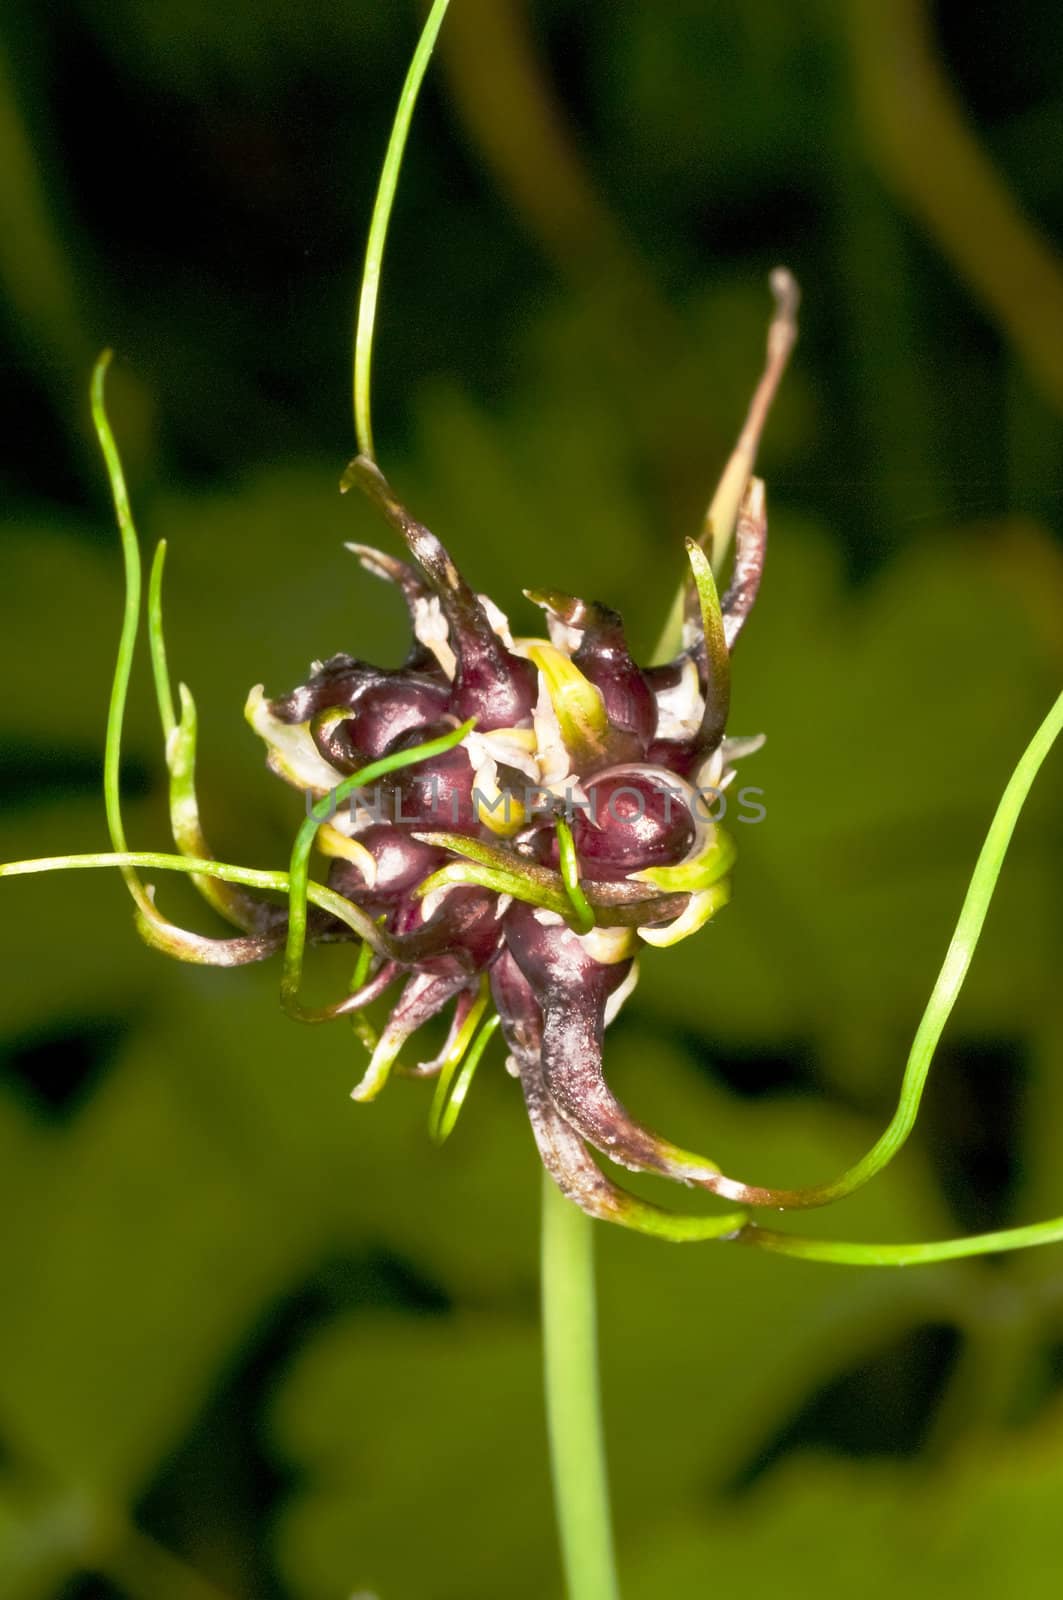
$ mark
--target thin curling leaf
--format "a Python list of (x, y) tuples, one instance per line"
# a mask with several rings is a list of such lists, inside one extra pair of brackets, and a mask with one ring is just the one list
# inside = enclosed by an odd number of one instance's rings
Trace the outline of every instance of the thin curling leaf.
[[(104, 797), (109, 836), (115, 853), (127, 852), (128, 847), (121, 811), (120, 775), (123, 726), (139, 621), (142, 582), (139, 545), (120, 458), (105, 407), (105, 378), (114, 353), (109, 349), (102, 352), (93, 369), (90, 391), (92, 420), (106, 465), (119, 530), (123, 557), (125, 592), (122, 627), (108, 711), (104, 763)], [(150, 920), (156, 913), (136, 873), (127, 865), (122, 868), (122, 876), (139, 911)]]
[[(122, 869), (157, 869), (210, 876), (252, 888), (291, 893), (288, 873), (242, 868), (231, 864), (152, 852), (128, 851), (59, 856), (21, 861), (0, 866), (0, 877), (31, 875), (44, 872), (115, 867)], [(142, 891), (151, 914), (143, 913), (138, 902), (135, 915), (136, 927), (146, 943), (173, 958), (194, 964), (230, 967), (266, 958), (282, 946), (282, 928), (256, 938), (212, 939), (189, 932), (167, 921), (154, 907), (151, 886)], [(309, 903), (341, 922), (379, 954), (388, 954), (380, 934), (370, 919), (343, 896), (311, 880), (305, 886)], [(314, 1011), (291, 1004), (289, 1008), (301, 1020), (318, 1023), (346, 1015), (371, 1002), (397, 974), (393, 963), (387, 963), (370, 984), (333, 1006)]]
[(764, 1229), (749, 1223), (734, 1234), (735, 1241), (786, 1256), (838, 1265), (900, 1267), (935, 1264), (943, 1261), (997, 1254), (1063, 1242), (1063, 1216), (1040, 1223), (1012, 1227), (981, 1234), (938, 1241), (882, 1244), (835, 1241)]
[[(362, 990), (368, 978), (372, 965), (374, 953), (372, 947), (367, 943), (362, 943), (349, 986), (350, 993), (355, 994)], [(354, 1011), (351, 1015), (352, 1026), (370, 1057), (378, 1042), (378, 1035), (368, 1018), (360, 1011)]]
[[(160, 870), (215, 877), (227, 882), (288, 895), (290, 891), (290, 878), (287, 872), (245, 868), (233, 864), (150, 851), (123, 851), (61, 855), (23, 860), (0, 865), (0, 878), (35, 875), (46, 872), (106, 868)], [(305, 886), (307, 899), (314, 906), (343, 923), (359, 938), (368, 943), (376, 954), (387, 956), (388, 949), (373, 921), (343, 896), (309, 879)], [(152, 912), (149, 920), (154, 923), (160, 920), (146, 892), (145, 898)]]
[(1021, 756), (1001, 798), (978, 857), (946, 956), (915, 1036), (903, 1076), (897, 1110), (886, 1129), (867, 1155), (833, 1183), (816, 1191), (818, 1205), (851, 1194), (884, 1168), (904, 1145), (915, 1123), (936, 1047), (961, 990), (976, 949), (1014, 830), (1038, 772), (1063, 728), (1063, 697), (1061, 693)]
[(436, 891), (456, 884), (479, 885), (565, 916), (572, 912), (563, 881), (559, 874), (484, 840), (419, 830), (414, 836), (422, 842), (445, 849), (461, 857), (462, 861), (450, 862), (422, 882), (415, 892), (417, 898), (424, 899)]
[(476, 724), (471, 719), (446, 734), (382, 758), (348, 776), (328, 794), (318, 801), (300, 827), (293, 848), (289, 870), (290, 881), (288, 931), (281, 985), (282, 1001), (291, 1014), (299, 1017), (305, 1015), (297, 1001), (306, 942), (307, 894), (309, 858), (317, 830), (321, 823), (330, 821), (337, 807), (357, 789), (369, 786), (388, 774), (441, 754), (459, 745)]
[[(162, 585), (167, 547), (164, 540), (158, 543), (149, 576), (148, 601), (148, 633), (152, 669), (170, 779), (169, 796), (171, 831), (178, 850), (184, 855), (209, 859), (214, 857), (201, 826), (196, 784), (196, 748), (198, 725), (196, 706), (187, 686), (180, 684), (181, 717), (176, 719), (168, 667), (162, 611)], [(251, 935), (268, 935), (278, 921), (278, 910), (220, 879), (195, 876), (192, 881), (203, 898), (224, 918)], [(138, 916), (138, 929), (146, 940), (165, 950), (179, 931), (160, 917), (157, 940), (149, 935), (149, 920)], [(278, 947), (276, 939), (268, 938), (266, 954)]]
[(552, 887), (560, 892), (561, 886), (558, 874), (515, 855), (512, 851), (484, 840), (459, 834), (417, 829), (413, 835), (417, 840), (439, 848), (449, 850), (465, 859), (486, 867), (504, 871), (518, 872), (531, 883), (541, 887)]
[[(1061, 694), (1024, 752), (1006, 788), (977, 861), (945, 962), (919, 1027), (905, 1071), (898, 1108), (887, 1129), (866, 1156), (834, 1182), (798, 1189), (765, 1188), (736, 1180), (717, 1170), (695, 1172), (685, 1167), (685, 1154), (633, 1122), (600, 1080), (599, 1066), (581, 1057), (581, 1072), (593, 1071), (593, 1092), (575, 1092), (569, 1065), (560, 1057), (553, 1068), (562, 1078), (550, 1088), (573, 1128), (616, 1160), (618, 1151), (633, 1166), (699, 1184), (717, 1195), (746, 1206), (791, 1209), (822, 1206), (851, 1194), (884, 1168), (902, 1146), (914, 1125), (934, 1050), (966, 976), (1016, 822), (1037, 773), (1063, 726), (1063, 698)], [(556, 1017), (559, 1030), (569, 1026), (562, 1008)]]
[[(123, 552), (125, 596), (121, 634), (109, 706), (105, 744), (104, 791), (108, 830), (114, 850), (110, 853), (15, 863), (0, 868), (0, 875), (12, 876), (27, 872), (109, 865), (118, 866), (135, 904), (137, 930), (149, 944), (175, 958), (196, 963), (228, 966), (261, 959), (279, 946), (279, 938), (262, 931), (257, 937), (243, 940), (210, 939), (176, 927), (157, 911), (152, 891), (143, 885), (135, 869), (138, 865), (188, 871), (205, 885), (207, 878), (271, 888), (288, 886), (274, 874), (242, 874), (241, 870), (191, 854), (178, 865), (174, 858), (159, 854), (129, 852), (121, 811), (120, 774), (122, 733), (139, 621), (142, 579), (139, 545), (121, 462), (106, 410), (105, 381), (113, 352), (105, 350), (93, 369), (90, 393), (93, 422), (108, 473)], [(179, 740), (170, 693), (161, 622), (161, 581), (166, 548), (162, 545), (153, 562), (150, 599), (152, 661), (163, 729)], [(194, 807), (194, 758), (195, 720), (192, 706), (190, 730), (191, 770), (191, 803)], [(185, 831), (185, 844), (193, 845), (192, 831)], [(197, 833), (195, 847), (205, 843)]]
[[(932, 1053), (966, 975), (1014, 827), (1036, 774), (1063, 727), (1062, 693), (1021, 757), (1000, 802), (976, 866), (946, 960), (913, 1045), (895, 1118), (869, 1154), (834, 1183), (801, 1190), (773, 1190), (736, 1182), (705, 1163), (699, 1171), (688, 1165), (692, 1157), (634, 1123), (605, 1085), (592, 1035), (593, 1005), (581, 989), (556, 998), (553, 1006), (543, 995), (545, 1030), (542, 1052), (524, 1052), (521, 1075), (544, 1161), (564, 1191), (586, 1210), (621, 1222), (613, 1196), (604, 1205), (593, 1188), (595, 1181), (572, 1147), (562, 1162), (557, 1155), (560, 1140), (556, 1130), (544, 1138), (541, 1127), (548, 1110), (561, 1113), (571, 1131), (612, 1157), (637, 1168), (696, 1183), (722, 1197), (753, 1207), (787, 1208), (825, 1204), (847, 1196), (881, 1170), (903, 1144), (915, 1120)], [(1050, 1243), (1063, 1239), (1063, 1218), (965, 1239), (898, 1245), (868, 1245), (811, 1239), (745, 1226), (733, 1236), (761, 1248), (810, 1259), (862, 1265), (904, 1266)]]
[(464, 1061), (458, 1060), (444, 1070), (438, 1081), (430, 1113), (429, 1128), (430, 1139), (438, 1145), (443, 1144), (452, 1132), (465, 1101), (474, 1076), (484, 1052), (502, 1020), (496, 1013), (485, 1022), (469, 1048)]
[(707, 676), (705, 706), (700, 737), (705, 749), (715, 749), (723, 738), (730, 704), (730, 658), (717, 588), (710, 563), (697, 542), (687, 539), (686, 545), (700, 608), (702, 639), (704, 643)]
[(371, 363), (376, 311), (385, 241), (407, 139), (417, 96), (450, 0), (435, 0), (423, 29), (408, 71), (393, 124), (377, 190), (367, 244), (355, 336), (353, 393), (356, 434), (360, 451), (371, 459), (374, 453), (370, 414)]
[[(202, 829), (196, 787), (196, 752), (198, 723), (195, 703), (187, 685), (179, 684), (181, 714), (166, 743), (166, 760), (170, 776), (169, 800), (171, 824), (174, 841), (181, 854), (192, 857), (212, 859), (213, 853)], [(264, 903), (221, 879), (196, 875), (192, 881), (204, 899), (224, 918), (248, 933), (259, 934), (266, 932), (278, 919), (279, 909)]]
[(473, 861), (455, 861), (447, 864), (426, 878), (414, 891), (415, 897), (428, 903), (449, 889), (460, 886), (482, 887), (500, 895), (507, 895), (526, 904), (550, 911), (567, 920), (572, 914), (571, 904), (563, 888), (553, 889), (516, 867), (509, 869), (485, 866)]
[[(120, 776), (122, 734), (140, 615), (142, 573), (139, 546), (120, 457), (106, 410), (105, 381), (113, 353), (106, 349), (97, 360), (91, 379), (91, 406), (93, 422), (108, 473), (123, 552), (125, 595), (122, 627), (107, 720), (104, 768), (104, 793), (108, 830), (115, 854), (129, 852), (121, 811)], [(156, 908), (153, 898), (129, 863), (122, 865), (122, 875), (136, 907), (138, 931), (148, 942), (180, 959), (228, 965), (242, 959), (260, 959), (251, 946), (241, 945), (239, 941), (211, 940), (185, 932), (167, 921)], [(157, 553), (152, 572), (152, 657), (163, 727), (173, 727), (173, 707), (169, 692), (161, 627), (161, 581), (164, 556)]]
[(351, 992), (356, 992), (362, 988), (368, 978), (373, 958), (373, 951), (369, 943), (362, 943), (351, 979), (350, 988)]
[[(561, 874), (527, 860), (486, 841), (453, 834), (418, 830), (413, 836), (418, 840), (451, 852), (479, 865), (485, 871), (508, 876), (509, 886), (500, 890), (528, 903), (556, 911), (568, 920), (572, 906)], [(605, 927), (630, 926), (645, 922), (665, 921), (680, 914), (686, 903), (685, 895), (669, 893), (644, 895), (633, 882), (597, 882), (581, 879), (579, 884), (598, 925)], [(464, 879), (456, 876), (441, 881), (488, 884), (486, 877)], [(423, 883), (416, 892), (421, 895), (430, 892)]]
[(446, 1114), (452, 1081), (468, 1052), (490, 1000), (488, 981), (485, 974), (481, 979), (479, 991), (436, 1065), (439, 1075), (429, 1115), (429, 1135), (434, 1143), (443, 1143), (460, 1110), (460, 1100), (445, 1131), (441, 1131)]
[(819, 1207), (836, 1202), (857, 1191), (887, 1165), (904, 1145), (914, 1126), (936, 1047), (960, 992), (976, 948), (1014, 829), (1036, 776), (1063, 727), (1063, 694), (1059, 696), (1016, 765), (999, 804), (978, 857), (944, 963), (918, 1028), (904, 1072), (897, 1109), (888, 1126), (865, 1156), (835, 1180), (794, 1190), (754, 1185), (720, 1174), (704, 1185), (720, 1196), (750, 1207), (797, 1209)]
[(579, 873), (579, 864), (571, 829), (565, 820), (558, 817), (556, 824), (561, 875), (570, 907), (569, 920), (576, 932), (583, 934), (588, 933), (595, 925), (594, 912), (581, 887)]
[(157, 545), (149, 576), (148, 601), (148, 635), (154, 684), (164, 739), (168, 742), (176, 727), (176, 716), (167, 662), (162, 615), (162, 586), (167, 548), (166, 540), (160, 540)]
[(821, 1207), (851, 1195), (884, 1169), (905, 1144), (915, 1124), (936, 1048), (967, 976), (1016, 824), (1038, 771), (1063, 728), (1063, 697), (1061, 693), (1021, 756), (1002, 795), (977, 860), (943, 964), (915, 1035), (902, 1078), (897, 1108), (885, 1130), (864, 1157), (831, 1182), (796, 1189), (764, 1188), (721, 1176), (715, 1191), (742, 1204), (785, 1209)]

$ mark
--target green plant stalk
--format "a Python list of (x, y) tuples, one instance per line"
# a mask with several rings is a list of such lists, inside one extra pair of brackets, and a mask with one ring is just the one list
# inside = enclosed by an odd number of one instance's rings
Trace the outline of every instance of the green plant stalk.
[(790, 1257), (842, 1265), (900, 1267), (927, 1265), (949, 1260), (1007, 1252), (1063, 1241), (1063, 1217), (1039, 1223), (1008, 1228), (986, 1233), (938, 1241), (882, 1244), (828, 1240), (772, 1231), (749, 1224), (733, 1236), (736, 1241)]
[(598, 1372), (593, 1220), (563, 1196), (548, 1174), (543, 1173), (541, 1262), (544, 1381), (554, 1490), (568, 1600), (619, 1600), (610, 1512)]
[(571, 829), (566, 821), (558, 817), (555, 823), (559, 847), (560, 869), (566, 892), (571, 905), (571, 923), (579, 934), (585, 934), (595, 926), (594, 912), (582, 889), (579, 879), (579, 863)]
[(150, 571), (148, 597), (148, 630), (151, 664), (164, 740), (168, 743), (177, 726), (177, 722), (167, 663), (162, 615), (162, 586), (167, 548), (166, 540), (159, 540)]
[(1014, 769), (998, 805), (971, 876), (960, 914), (943, 964), (919, 1024), (904, 1071), (897, 1108), (884, 1132), (859, 1161), (833, 1181), (779, 1194), (780, 1205), (826, 1205), (851, 1195), (889, 1164), (907, 1140), (915, 1124), (936, 1048), (959, 995), (971, 964), (1014, 831), (1035, 778), (1058, 736), (1063, 732), (1063, 697), (1061, 693), (1033, 736)]
[[(113, 354), (108, 348), (99, 356), (93, 371), (90, 392), (92, 418), (107, 469), (122, 546), (125, 586), (122, 626), (107, 720), (104, 760), (104, 800), (109, 835), (115, 852), (127, 852), (128, 846), (121, 813), (120, 786), (121, 743), (124, 718), (139, 621), (141, 597), (141, 570), (137, 537), (121, 463), (105, 408), (105, 379)], [(154, 910), (134, 872), (123, 867), (123, 878), (140, 912), (150, 918)]]
[(355, 338), (353, 395), (356, 436), (360, 453), (375, 461), (370, 411), (371, 362), (376, 313), (384, 248), (400, 170), (415, 103), (450, 0), (435, 0), (418, 42), (401, 94), (380, 177), (370, 227), (362, 278)]
[[(292, 886), (288, 872), (246, 868), (208, 858), (200, 858), (153, 851), (122, 851), (73, 854), (23, 860), (0, 865), (0, 878), (32, 875), (46, 872), (118, 867), (123, 872), (137, 868), (162, 870), (207, 877), (227, 883), (290, 894)], [(305, 884), (306, 897), (314, 905), (340, 919), (379, 954), (387, 954), (373, 921), (343, 896), (323, 885), (308, 880)], [(156, 914), (149, 899), (152, 916)]]
[(456, 1053), (445, 1063), (439, 1079), (429, 1116), (429, 1134), (434, 1143), (441, 1145), (450, 1135), (462, 1108), (474, 1075), (486, 1048), (501, 1023), (501, 1016), (496, 1012), (484, 1022), (464, 1057)]

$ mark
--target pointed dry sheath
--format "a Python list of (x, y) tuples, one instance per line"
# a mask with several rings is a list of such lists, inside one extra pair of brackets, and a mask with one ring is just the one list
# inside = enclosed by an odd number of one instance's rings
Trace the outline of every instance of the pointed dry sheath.
[[(602, 1033), (635, 985), (639, 944), (671, 945), (699, 930), (728, 900), (733, 843), (713, 819), (713, 800), (734, 777), (733, 761), (752, 744), (726, 739), (732, 650), (756, 598), (764, 561), (767, 526), (763, 483), (750, 475), (757, 437), (795, 333), (796, 285), (782, 270), (772, 277), (777, 303), (765, 373), (737, 451), (706, 521), (704, 543), (722, 548), (735, 525), (735, 573), (721, 601), (701, 543), (687, 541), (692, 573), (679, 655), (665, 666), (643, 668), (632, 659), (617, 612), (558, 592), (525, 591), (544, 612), (549, 638), (514, 639), (501, 611), (471, 588), (439, 540), (404, 509), (372, 459), (356, 457), (342, 483), (365, 491), (404, 540), (413, 564), (362, 545), (349, 546), (368, 570), (400, 587), (415, 637), (404, 667), (387, 672), (346, 654), (316, 664), (306, 682), (272, 701), (254, 689), (247, 716), (269, 747), (270, 768), (318, 802), (316, 844), (330, 859), (328, 888), (373, 920), (372, 960), (362, 962), (357, 989), (313, 1019), (354, 1013), (394, 986), (399, 993), (354, 1098), (367, 1101), (379, 1092), (412, 1033), (451, 1004), (454, 1018), (442, 1054), (399, 1070), (451, 1079), (491, 996), (543, 1159), (564, 1192), (593, 1214), (624, 1220), (634, 1202), (603, 1177), (586, 1144), (622, 1165), (721, 1191), (715, 1165), (679, 1150), (637, 1124), (607, 1088), (602, 1069)], [(475, 725), (457, 745), (393, 771), (367, 791), (356, 775), (471, 722)], [(355, 937), (350, 925), (319, 911), (307, 927), (310, 940)], [(246, 945), (245, 960), (270, 954), (282, 935), (274, 928)]]

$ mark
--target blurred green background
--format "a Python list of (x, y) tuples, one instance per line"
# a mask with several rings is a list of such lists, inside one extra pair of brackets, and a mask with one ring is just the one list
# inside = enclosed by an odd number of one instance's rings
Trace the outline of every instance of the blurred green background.
[[(386, 262), (376, 366), (376, 445), (390, 475), (475, 581), (530, 629), (522, 586), (558, 586), (613, 602), (647, 651), (760, 366), (770, 267), (785, 260), (804, 284), (803, 336), (761, 454), (772, 519), (768, 577), (738, 656), (733, 731), (770, 734), (742, 777), (764, 788), (767, 820), (740, 832), (734, 905), (697, 940), (644, 958), (642, 984), (607, 1042), (610, 1080), (640, 1114), (749, 1179), (794, 1184), (847, 1165), (883, 1123), (996, 796), (1058, 686), (1063, 655), (1063, 265), (1060, 261), (1063, 11), (1048, 1), (624, 0), (455, 0), (415, 123)], [(495, 1049), (445, 1150), (427, 1144), (427, 1086), (398, 1081), (372, 1109), (350, 1105), (361, 1049), (347, 1028), (299, 1029), (278, 1011), (275, 965), (227, 973), (172, 966), (138, 944), (118, 880), (84, 874), (0, 884), (0, 1594), (13, 1600), (494, 1600), (560, 1596), (539, 1390), (536, 1263), (538, 1165), (520, 1101)], [(253, 682), (280, 693), (335, 650), (395, 663), (406, 649), (401, 605), (357, 568), (341, 541), (390, 537), (335, 487), (352, 447), (348, 356), (355, 289), (379, 161), (420, 18), (412, 2), (8, 0), (0, 27), (0, 346), (4, 368), (0, 859), (105, 846), (99, 759), (121, 602), (120, 557), (85, 401), (94, 353), (114, 345), (113, 406), (145, 544), (167, 536), (170, 661), (198, 696), (205, 823), (220, 856), (263, 866), (285, 861), (300, 801), (268, 775), (241, 708)], [(603, 1229), (600, 1247), (605, 1402), (626, 1600), (734, 1589), (791, 1596), (1055, 1594), (1063, 1543), (1063, 1251), (898, 1274), (788, 1262), (708, 1245), (679, 1249)], [(1059, 1214), (1063, 1085), (1058, 752), (1034, 790), (911, 1146), (871, 1191), (805, 1226), (848, 1238), (926, 1238)], [(143, 657), (127, 736), (128, 832), (141, 848), (167, 840), (163, 757)], [(163, 882), (170, 915), (214, 932), (187, 885)]]

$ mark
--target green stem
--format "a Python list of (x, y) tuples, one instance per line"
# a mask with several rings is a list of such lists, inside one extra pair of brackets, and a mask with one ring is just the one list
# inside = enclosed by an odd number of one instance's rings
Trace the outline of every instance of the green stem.
[(1063, 1217), (1039, 1223), (1002, 1229), (992, 1232), (940, 1241), (878, 1244), (830, 1240), (772, 1231), (748, 1224), (734, 1236), (736, 1241), (790, 1257), (842, 1265), (900, 1267), (931, 1264), (949, 1260), (994, 1254), (1063, 1242)]
[(961, 911), (942, 967), (918, 1027), (905, 1069), (897, 1108), (887, 1128), (864, 1157), (833, 1182), (805, 1191), (804, 1203), (827, 1204), (849, 1196), (881, 1171), (905, 1144), (914, 1126), (936, 1048), (960, 993), (976, 949), (1014, 831), (1037, 774), (1063, 729), (1063, 693), (1059, 695), (1017, 763), (1004, 791), (973, 870)]
[(544, 1172), (542, 1222), (542, 1303), (545, 1394), (555, 1496), (568, 1600), (619, 1600), (609, 1503), (598, 1372), (592, 1219), (563, 1195)]
[[(117, 867), (121, 869), (145, 868), (172, 871), (194, 876), (198, 875), (251, 888), (273, 890), (290, 896), (293, 890), (290, 873), (246, 868), (214, 860), (152, 851), (124, 851), (61, 855), (0, 864), (0, 878), (33, 875), (49, 872)], [(388, 954), (372, 919), (345, 896), (309, 880), (299, 886), (311, 903), (339, 919), (380, 955)], [(158, 914), (151, 899), (144, 896), (148, 921), (157, 918)]]
[[(122, 626), (107, 720), (104, 757), (104, 794), (108, 830), (114, 852), (126, 852), (128, 848), (121, 812), (120, 777), (122, 732), (139, 622), (141, 587), (141, 570), (138, 543), (122, 466), (105, 407), (105, 379), (113, 354), (107, 349), (98, 358), (92, 373), (90, 396), (93, 421), (107, 469), (121, 539), (125, 581), (125, 593)], [(152, 908), (134, 871), (122, 868), (127, 888), (143, 914), (151, 916)]]
[(449, 0), (435, 0), (419, 40), (404, 84), (392, 129), (379, 183), (371, 221), (361, 286), (354, 352), (354, 415), (359, 452), (375, 460), (370, 417), (370, 390), (372, 346), (384, 247), (407, 137), (417, 97)]
[(168, 543), (163, 539), (158, 542), (150, 571), (148, 598), (148, 630), (151, 664), (164, 740), (168, 741), (178, 725), (168, 670), (162, 614), (162, 584)]

